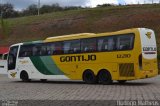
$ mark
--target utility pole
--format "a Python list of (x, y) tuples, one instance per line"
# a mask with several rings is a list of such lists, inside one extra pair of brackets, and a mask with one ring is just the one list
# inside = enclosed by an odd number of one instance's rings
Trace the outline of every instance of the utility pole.
[(2, 6), (3, 2), (2, 0), (1, 1), (0, 5), (1, 3), (1, 18), (0, 16), (1, 20), (1, 26), (3, 26), (3, 6), (2, 8), (3, 4)]
[(40, 0), (38, 0), (38, 17), (40, 14)]
[(3, 11), (2, 4), (2, 0), (1, 1), (0, 5), (1, 3), (1, 20), (3, 17)]
[(2, 30), (3, 35), (2, 36), (4, 35), (5, 31), (4, 23), (3, 18), (3, 1), (1, 0), (0, 2), (1, 6), (1, 10), (0, 23)]

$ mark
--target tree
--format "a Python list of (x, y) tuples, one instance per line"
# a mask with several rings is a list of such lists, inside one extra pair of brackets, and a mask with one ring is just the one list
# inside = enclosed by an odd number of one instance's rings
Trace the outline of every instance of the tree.
[(8, 18), (13, 17), (15, 13), (14, 8), (12, 4), (6, 3), (8, 4), (5, 4), (1, 5), (1, 13), (2, 11), (1, 15), (3, 12), (3, 18)]
[(104, 4), (100, 5), (97, 5), (97, 7), (109, 7), (114, 5), (111, 4)]
[(8, 3), (4, 4), (0, 4), (0, 14), (2, 15), (3, 13), (3, 18), (11, 18), (19, 16), (18, 12), (14, 10), (14, 6), (12, 4)]
[(38, 8), (37, 5), (33, 4), (31, 5), (24, 11), (26, 14), (27, 15), (36, 15), (37, 13)]
[(42, 11), (40, 11), (42, 14), (51, 12), (52, 10), (51, 6), (49, 5), (44, 5), (39, 9)]

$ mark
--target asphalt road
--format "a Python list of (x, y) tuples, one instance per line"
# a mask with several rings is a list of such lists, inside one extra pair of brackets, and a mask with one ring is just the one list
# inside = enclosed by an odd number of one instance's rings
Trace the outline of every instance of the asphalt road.
[[(113, 100), (115, 100), (114, 103), (116, 104), (109, 104), (112, 105), (116, 105), (117, 103), (116, 101), (126, 100), (129, 101), (137, 100), (142, 101), (140, 100), (146, 101), (151, 100), (156, 101), (160, 100), (160, 76), (155, 77), (153, 78), (145, 79), (130, 81), (123, 85), (121, 85), (116, 82), (115, 82), (111, 85), (103, 85), (97, 84), (91, 85), (83, 83), (85, 82), (79, 81), (49, 81), (44, 83), (39, 81), (25, 82), (14, 80), (9, 79), (6, 75), (0, 75), (0, 99), (2, 103), (2, 104), (8, 102), (17, 102), (25, 104), (29, 102), (26, 102), (31, 100), (31, 104), (34, 101), (41, 104), (45, 102), (42, 101), (49, 101), (46, 103), (49, 103), (53, 101), (62, 106), (66, 106), (66, 103), (68, 103), (76, 105), (80, 104), (82, 102), (83, 105), (83, 101), (87, 101), (84, 103), (90, 104), (94, 102), (92, 101), (99, 101), (97, 102), (104, 101), (109, 102)], [(47, 104), (42, 105), (44, 106)], [(28, 106), (30, 105), (25, 105)]]

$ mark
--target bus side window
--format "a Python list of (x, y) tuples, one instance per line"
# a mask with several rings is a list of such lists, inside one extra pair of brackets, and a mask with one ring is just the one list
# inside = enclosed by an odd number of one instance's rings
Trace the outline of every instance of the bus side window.
[(26, 55), (25, 49), (26, 47), (22, 45), (21, 44), (20, 50), (19, 57), (25, 57)]
[(70, 52), (73, 53), (79, 53), (80, 51), (80, 40), (73, 40), (72, 42), (71, 40), (71, 45)]
[(41, 46), (40, 55), (43, 56), (48, 55), (47, 52), (47, 46), (48, 45), (44, 44)]
[(96, 38), (92, 38), (88, 39), (82, 39), (81, 44), (81, 52), (95, 52), (97, 50), (96, 43)]
[(63, 46), (64, 55), (65, 54), (71, 53), (71, 49), (70, 51), (71, 47), (71, 41), (64, 41)]
[(108, 51), (108, 37), (102, 37), (98, 39), (98, 51)]
[(55, 54), (55, 44), (53, 43), (48, 43), (46, 49), (47, 55), (51, 55)]
[(29, 57), (33, 55), (32, 52), (34, 51), (32, 49), (33, 45), (21, 45), (20, 50), (19, 57)]
[(117, 39), (117, 49), (120, 50), (129, 50), (133, 48), (133, 40), (134, 36), (132, 35), (126, 35), (124, 36), (123, 34), (122, 36), (118, 36)]
[(113, 37), (109, 37), (108, 40), (108, 50), (111, 51), (116, 50), (116, 48), (115, 45), (116, 47), (115, 43), (116, 45), (115, 38)]
[(32, 55), (35, 56), (42, 56), (43, 55), (42, 51), (43, 53), (42, 48), (43, 45), (42, 44), (35, 44), (33, 47), (33, 48), (32, 52), (33, 50)]
[(63, 45), (64, 43), (63, 48), (64, 54), (66, 54), (79, 53), (80, 51), (80, 40), (72, 40), (70, 41), (64, 41)]
[(55, 50), (54, 54), (63, 54), (63, 51), (61, 50), (63, 50), (62, 46), (62, 42), (55, 42)]
[(33, 54), (31, 55), (36, 56), (37, 50), (38, 50), (36, 46), (33, 46), (33, 51), (32, 49), (33, 53)]

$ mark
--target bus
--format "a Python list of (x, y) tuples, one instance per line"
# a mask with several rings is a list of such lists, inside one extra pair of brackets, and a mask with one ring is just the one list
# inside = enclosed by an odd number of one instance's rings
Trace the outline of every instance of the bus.
[(15, 44), (10, 47), (8, 58), (8, 74), (9, 78), (22, 80), (23, 81), (30, 81), (31, 79), (44, 81), (51, 80), (60, 80), (58, 79), (67, 80), (83, 80), (85, 83), (90, 84), (98, 83), (103, 84), (110, 84), (114, 81), (118, 81), (120, 83), (124, 83), (127, 81), (131, 80), (149, 78), (158, 75), (157, 58), (157, 51), (155, 35), (154, 31), (150, 29), (144, 28), (132, 28), (113, 32), (99, 33), (85, 33), (66, 35), (59, 36), (53, 37), (49, 37), (44, 40), (40, 41), (27, 42)]
[(7, 61), (8, 53), (7, 52), (0, 55), (2, 56), (0, 58), (1, 58), (0, 61), (0, 74), (7, 74), (5, 75), (9, 74), (7, 72)]

